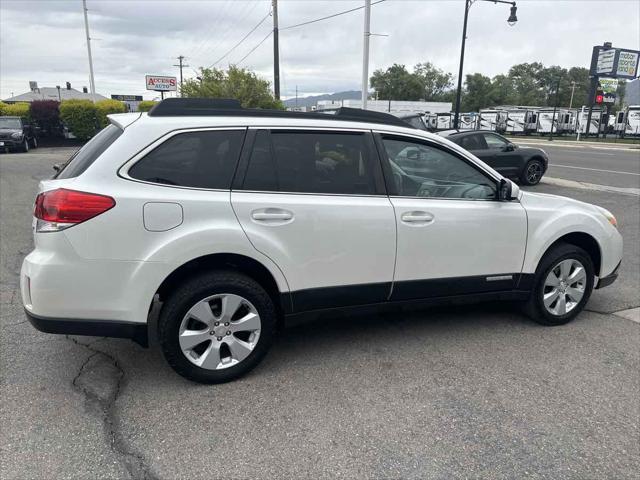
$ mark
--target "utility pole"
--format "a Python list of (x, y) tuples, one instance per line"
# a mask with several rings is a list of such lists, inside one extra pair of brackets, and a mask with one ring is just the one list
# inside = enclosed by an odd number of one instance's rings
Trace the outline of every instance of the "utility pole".
[(361, 94), (362, 104), (362, 109), (367, 109), (368, 91), (368, 81), (369, 55), (370, 27), (370, 20), (371, 0), (365, 0), (364, 25), (363, 54), (362, 77), (362, 90)]
[(280, 83), (279, 60), (279, 38), (278, 23), (277, 0), (272, 0), (273, 29), (274, 45), (273, 43), (274, 51), (274, 95), (277, 101), (280, 99)]
[(180, 97), (182, 97), (183, 77), (183, 68), (185, 67), (189, 67), (189, 65), (185, 64), (183, 64), (183, 60), (185, 60), (185, 58), (183, 55), (179, 55), (181, 56), (177, 57), (179, 64), (175, 64), (172, 66), (177, 67), (179, 67), (180, 75)]
[(295, 96), (295, 106), (297, 110), (298, 104), (298, 85), (296, 85)]
[(93, 67), (92, 60), (91, 45), (91, 41), (89, 32), (88, 15), (88, 10), (86, 4), (86, 0), (83, 0), (83, 9), (87, 46), (90, 75), (90, 90), (93, 102), (95, 102), (95, 85)]
[(576, 86), (577, 85), (575, 81), (572, 81), (571, 84), (572, 87), (571, 92), (569, 109), (571, 109), (575, 90)]
[[(559, 98), (560, 78), (558, 78), (556, 85), (556, 91), (555, 100), (552, 119), (552, 123), (550, 133), (549, 141), (553, 141), (553, 133), (554, 125), (556, 122), (556, 112), (558, 105)], [(557, 132), (557, 125), (556, 127), (556, 134)]]

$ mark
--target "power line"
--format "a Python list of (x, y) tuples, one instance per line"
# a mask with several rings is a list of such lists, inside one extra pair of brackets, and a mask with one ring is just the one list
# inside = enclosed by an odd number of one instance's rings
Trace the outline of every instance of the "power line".
[[(280, 30), (287, 30), (314, 23), (329, 19), (363, 9), (366, 6), (357, 7), (330, 15), (316, 19), (285, 27), (280, 28)], [(374, 2), (371, 2), (371, 6), (372, 5), (381, 3), (387, 0), (378, 0)]]
[(273, 30), (270, 30), (266, 36), (248, 52), (242, 59), (237, 62), (237, 65), (239, 65), (247, 58), (259, 47), (273, 34)]
[(229, 55), (233, 51), (249, 37), (271, 14), (271, 10), (262, 18), (259, 23), (252, 28), (244, 37), (229, 50), (225, 54), (212, 64), (208, 67), (210, 68), (214, 66)]

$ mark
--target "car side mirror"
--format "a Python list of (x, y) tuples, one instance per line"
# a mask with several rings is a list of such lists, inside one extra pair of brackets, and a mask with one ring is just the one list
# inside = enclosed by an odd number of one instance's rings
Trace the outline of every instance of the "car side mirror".
[(497, 199), (500, 201), (509, 201), (518, 199), (519, 193), (519, 187), (514, 183), (510, 180), (502, 178), (498, 185)]
[(516, 147), (514, 144), (510, 143), (508, 143), (503, 147), (503, 151), (508, 152), (514, 151)]

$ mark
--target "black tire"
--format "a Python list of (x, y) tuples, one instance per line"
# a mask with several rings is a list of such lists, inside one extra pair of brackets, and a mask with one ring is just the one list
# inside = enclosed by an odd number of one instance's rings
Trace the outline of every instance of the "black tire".
[(29, 145), (29, 143), (26, 137), (25, 137), (20, 148), (20, 151), (24, 153), (28, 153), (30, 148)]
[[(581, 312), (588, 301), (594, 286), (594, 267), (590, 256), (581, 248), (571, 244), (559, 243), (546, 252), (539, 264), (535, 274), (532, 292), (530, 297), (524, 305), (523, 311), (533, 320), (541, 325), (550, 326), (562, 325), (571, 321)], [(554, 315), (545, 308), (543, 300), (545, 285), (545, 280), (552, 269), (560, 262), (569, 259), (576, 259), (584, 266), (586, 273), (586, 284), (583, 297), (574, 308), (564, 315)]]
[(34, 149), (37, 149), (38, 147), (38, 142), (36, 137), (32, 137), (31, 143), (31, 147)]
[[(272, 298), (256, 281), (246, 275), (232, 271), (216, 271), (200, 275), (187, 281), (173, 292), (163, 305), (158, 324), (158, 336), (162, 351), (168, 363), (178, 374), (192, 381), (207, 384), (224, 383), (235, 379), (249, 372), (263, 359), (274, 341), (277, 325), (277, 314)], [(235, 365), (219, 370), (210, 370), (198, 366), (187, 359), (179, 344), (179, 331), (182, 320), (192, 306), (209, 296), (223, 293), (239, 295), (251, 302), (258, 312), (261, 321), (259, 338), (252, 352), (243, 360)]]
[(542, 161), (538, 159), (532, 159), (527, 162), (524, 168), (520, 177), (521, 183), (525, 185), (532, 186), (538, 184), (542, 178), (544, 174), (544, 165)]

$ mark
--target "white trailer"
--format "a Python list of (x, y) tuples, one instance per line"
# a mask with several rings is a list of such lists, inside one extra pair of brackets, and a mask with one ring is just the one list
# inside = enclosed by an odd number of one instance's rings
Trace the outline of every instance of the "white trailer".
[(478, 115), (474, 111), (469, 113), (461, 113), (459, 117), (459, 130), (475, 130), (477, 127), (477, 119)]
[(506, 115), (505, 132), (513, 134), (527, 134), (535, 131), (537, 126), (537, 111), (521, 108), (506, 109)]
[(481, 109), (479, 113), (478, 128), (479, 130), (483, 130), (500, 131), (504, 132), (506, 127), (506, 112), (502, 110), (492, 109)]
[(450, 113), (436, 113), (436, 130), (449, 130), (453, 128), (453, 114), (449, 112)]
[[(600, 123), (602, 112), (594, 109), (592, 113), (591, 124), (589, 130), (589, 134), (595, 134), (599, 131), (602, 133), (603, 129)], [(588, 115), (588, 106), (583, 109), (585, 110), (578, 113), (577, 122), (577, 131), (581, 134), (586, 134), (586, 130)]]
[(619, 135), (628, 136), (628, 135), (635, 136), (640, 135), (640, 105), (636, 105), (630, 106), (624, 110), (617, 112), (614, 129)]
[(554, 116), (554, 109), (544, 108), (546, 109), (540, 109), (538, 113), (538, 125), (537, 132), (542, 135), (553, 133), (558, 133), (558, 109), (555, 110), (555, 119)]

